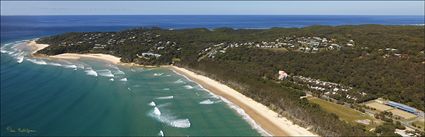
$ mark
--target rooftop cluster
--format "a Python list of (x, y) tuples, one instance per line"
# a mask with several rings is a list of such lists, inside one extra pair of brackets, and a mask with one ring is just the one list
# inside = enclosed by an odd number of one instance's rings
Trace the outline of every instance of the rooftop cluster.
[(321, 51), (338, 50), (343, 47), (354, 47), (355, 43), (354, 39), (346, 42), (339, 42), (335, 39), (326, 38), (318, 37), (305, 37), (287, 36), (276, 39), (273, 41), (248, 42), (231, 42), (227, 43), (223, 42), (222, 43), (214, 44), (211, 46), (200, 51), (198, 54), (201, 60), (205, 57), (214, 58), (218, 54), (222, 54), (226, 53), (226, 50), (230, 48), (246, 47), (251, 48), (267, 48), (271, 49), (273, 48), (277, 49), (280, 48), (285, 49), (289, 51), (293, 51), (307, 53), (316, 53)]

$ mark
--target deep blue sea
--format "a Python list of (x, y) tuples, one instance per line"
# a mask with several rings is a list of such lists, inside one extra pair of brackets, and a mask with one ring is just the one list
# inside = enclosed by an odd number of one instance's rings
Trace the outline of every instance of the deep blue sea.
[(194, 16), (1, 16), (1, 62), (0, 66), (1, 84), (1, 118), (0, 127), (1, 135), (16, 135), (20, 136), (37, 135), (84, 135), (107, 135), (111, 136), (138, 135), (163, 135), (198, 136), (207, 135), (256, 136), (264, 134), (238, 107), (210, 93), (197, 84), (165, 68), (158, 68), (154, 69), (118, 66), (104, 62), (88, 59), (76, 60), (53, 60), (32, 58), (26, 45), (25, 40), (67, 32), (108, 31), (115, 31), (139, 27), (156, 27), (177, 29), (190, 28), (208, 28), (212, 29), (222, 27), (258, 29), (276, 27), (304, 27), (314, 25), (351, 25), (366, 24), (409, 25), (424, 24), (424, 16), (201, 16)]

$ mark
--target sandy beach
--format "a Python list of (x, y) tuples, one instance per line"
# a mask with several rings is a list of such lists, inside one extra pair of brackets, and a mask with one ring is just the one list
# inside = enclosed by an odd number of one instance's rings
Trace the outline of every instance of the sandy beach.
[(56, 55), (52, 56), (48, 56), (51, 58), (58, 59), (68, 59), (77, 60), (83, 58), (88, 58), (101, 60), (109, 62), (115, 64), (120, 64), (120, 58), (115, 56), (104, 54), (83, 54), (69, 53), (65, 53), (63, 54)]
[(32, 54), (33, 54), (39, 51), (40, 50), (41, 50), (49, 46), (50, 45), (44, 44), (38, 44), (33, 40), (32, 40), (28, 42), (28, 44), (32, 49)]
[[(101, 60), (115, 64), (130, 64), (128, 63), (122, 63), (120, 62), (120, 58), (118, 57), (106, 54), (85, 54), (67, 53), (63, 53), (65, 54), (61, 54), (52, 56), (48, 56), (48, 58), (55, 59), (63, 59), (78, 60), (82, 58), (88, 58)], [(34, 41), (30, 41), (28, 44), (33, 50), (32, 54), (34, 55), (37, 51), (41, 50), (49, 46), (50, 45), (44, 44), (39, 44), (37, 43), (33, 40)]]
[[(228, 100), (236, 105), (242, 109), (259, 125), (270, 134), (274, 136), (318, 136), (311, 132), (306, 129), (294, 124), (286, 118), (282, 117), (278, 117), (278, 114), (267, 107), (247, 97), (235, 90), (219, 82), (209, 78), (205, 76), (199, 75), (186, 69), (174, 66), (167, 66), (171, 69), (180, 74), (185, 76), (199, 84), (211, 92)], [(120, 65), (135, 65), (132, 63), (124, 63), (120, 62), (120, 58), (111, 55), (103, 54), (84, 54), (66, 53), (52, 56), (48, 56), (48, 58), (59, 59), (66, 59), (77, 60), (83, 58), (88, 58), (101, 60)], [(27, 44), (33, 48), (33, 54), (49, 46), (45, 44), (38, 44), (34, 41), (31, 41)]]
[(270, 134), (274, 136), (318, 136), (311, 132), (306, 129), (294, 124), (286, 118), (282, 117), (278, 117), (278, 114), (267, 107), (247, 97), (235, 90), (219, 82), (204, 76), (197, 74), (186, 69), (174, 66), (169, 67), (178, 73), (186, 76), (190, 79), (194, 81), (215, 94), (225, 98), (226, 99), (237, 105), (241, 108), (259, 125)]

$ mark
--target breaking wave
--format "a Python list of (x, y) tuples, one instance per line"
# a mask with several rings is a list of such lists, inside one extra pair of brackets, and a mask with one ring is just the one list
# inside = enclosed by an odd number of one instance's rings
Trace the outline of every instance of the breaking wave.
[(165, 73), (155, 73), (152, 75), (156, 76), (160, 76), (164, 74)]
[(164, 134), (162, 130), (160, 130), (160, 133), (159, 131), (158, 136), (162, 136), (160, 137), (164, 136)]
[(162, 97), (158, 97), (154, 99), (158, 99), (163, 100), (166, 99), (173, 99), (175, 97), (171, 96), (164, 96)]
[(19, 56), (18, 58), (17, 56), (17, 61), (18, 63), (22, 63), (24, 59), (24, 56)]
[(63, 65), (64, 68), (71, 68), (75, 70), (77, 70), (77, 66), (75, 65)]
[(98, 76), (97, 72), (90, 68), (86, 70), (85, 71), (87, 75), (95, 76)]
[(183, 119), (179, 119), (175, 116), (170, 115), (165, 113), (161, 113), (161, 112), (158, 107), (155, 107), (147, 114), (151, 117), (169, 126), (179, 128), (188, 128), (192, 125), (191, 124), (188, 118)]
[(174, 83), (186, 83), (181, 79), (176, 80), (178, 81), (174, 81)]
[(188, 89), (192, 89), (195, 88), (190, 85), (185, 85), (184, 88)]
[(44, 60), (30, 59), (29, 58), (27, 59), (26, 60), (31, 62), (35, 64), (42, 65), (47, 65), (47, 64)]
[(270, 134), (266, 131), (251, 118), (243, 109), (236, 105), (224, 98), (220, 97), (222, 101), (224, 101), (230, 108), (234, 110), (246, 121), (252, 126), (252, 128), (260, 132), (260, 134), (264, 135), (265, 136), (271, 136), (271, 134)]
[(124, 75), (126, 74), (122, 71), (118, 69), (116, 72), (115, 70), (113, 74), (116, 75)]
[[(216, 95), (207, 89), (205, 89), (202, 85), (198, 84), (201, 89), (203, 89), (209, 93), (212, 97), (217, 99), (221, 99), (221, 101), (225, 102), (230, 108), (234, 110), (246, 121), (250, 124), (252, 128), (256, 130), (261, 134), (264, 136), (270, 136), (272, 135), (267, 132), (252, 119), (249, 115), (245, 113), (245, 111), (236, 105), (226, 99)], [(190, 81), (192, 80), (188, 79), (185, 75), (182, 75), (177, 72), (173, 70), (173, 72), (184, 77)], [(206, 102), (201, 101), (200, 104), (201, 102), (206, 103), (212, 103), (209, 101), (207, 101), (203, 100)], [(181, 80), (180, 78), (179, 80)]]
[(209, 99), (205, 100), (204, 100), (198, 103), (201, 104), (205, 105), (214, 104), (219, 102), (221, 101), (213, 101)]
[(153, 114), (156, 116), (161, 116), (161, 113), (159, 109), (157, 108), (159, 107), (154, 107)]
[(149, 106), (156, 106), (155, 101), (154, 103), (153, 101), (149, 103)]
[(49, 62), (48, 65), (55, 66), (62, 66), (62, 64), (51, 62)]
[(108, 69), (103, 69), (101, 70), (97, 70), (97, 72), (100, 76), (109, 77), (114, 77), (114, 76), (110, 70)]
[(123, 78), (121, 79), (119, 80), (121, 81), (127, 81), (127, 78)]

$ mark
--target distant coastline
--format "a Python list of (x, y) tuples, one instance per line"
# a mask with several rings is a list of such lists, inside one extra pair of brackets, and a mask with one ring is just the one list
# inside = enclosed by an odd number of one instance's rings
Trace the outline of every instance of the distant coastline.
[[(176, 66), (170, 65), (163, 65), (159, 67), (163, 67), (168, 68), (179, 74), (183, 75), (199, 84), (209, 91), (235, 104), (242, 109), (255, 121), (256, 125), (257, 124), (269, 134), (276, 136), (318, 136), (304, 128), (294, 124), (290, 121), (284, 117), (279, 117), (278, 114), (262, 104), (253, 100), (254, 99), (249, 98), (235, 90), (215, 80), (209, 78), (205, 76), (197, 74), (184, 68)], [(67, 53), (51, 56), (36, 54), (36, 52), (45, 48), (50, 45), (44, 44), (38, 44), (33, 40), (26, 44), (33, 49), (32, 56), (37, 57), (55, 59), (62, 59), (77, 60), (83, 58), (87, 58), (105, 61), (108, 62), (119, 65), (129, 66), (152, 67), (155, 66), (149, 66), (139, 65), (132, 63), (122, 63), (119, 57), (114, 56), (106, 54), (85, 54)]]
[[(50, 59), (61, 59), (74, 60), (78, 60), (83, 58), (87, 58), (99, 60), (111, 63), (118, 65), (129, 66), (149, 67), (157, 67), (159, 66), (143, 65), (132, 63), (124, 63), (119, 60), (122, 58), (107, 54), (99, 54), (101, 53), (95, 54), (85, 54), (69, 53), (65, 53), (57, 55), (50, 56), (42, 54), (37, 54), (37, 52), (49, 46), (50, 45), (44, 44), (39, 44), (34, 41), (36, 40), (32, 40), (28, 42), (28, 44), (32, 49), (32, 56), (37, 57), (46, 57)], [(160, 65), (163, 66), (167, 66), (165, 65)]]

